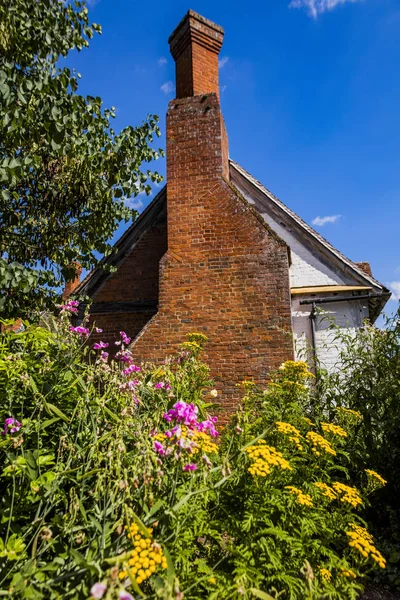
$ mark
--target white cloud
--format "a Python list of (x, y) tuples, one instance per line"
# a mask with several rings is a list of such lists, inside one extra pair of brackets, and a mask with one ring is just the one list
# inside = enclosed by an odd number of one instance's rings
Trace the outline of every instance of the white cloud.
[(315, 19), (317, 18), (319, 14), (330, 11), (334, 9), (338, 6), (347, 3), (354, 3), (359, 2), (364, 0), (291, 0), (289, 7), (292, 8), (305, 8), (310, 16)]
[(336, 223), (341, 216), (342, 215), (332, 215), (330, 216), (326, 216), (322, 217), (318, 216), (312, 220), (312, 224), (317, 226), (321, 226), (321, 227), (328, 223), (332, 223), (332, 224)]
[(225, 66), (229, 59), (228, 55), (223, 57), (221, 57), (218, 62), (219, 69), (221, 69)]
[(160, 67), (165, 65), (166, 63), (167, 65), (167, 58), (162, 56), (162, 57), (159, 58), (157, 62), (158, 66), (160, 66)]
[(224, 93), (227, 88), (227, 85), (222, 85), (221, 88), (221, 93)]
[(132, 209), (139, 211), (139, 212), (143, 209), (144, 205), (142, 200), (138, 197), (132, 197), (124, 200), (125, 205), (129, 208)]
[(166, 94), (169, 94), (175, 91), (175, 87), (174, 83), (170, 80), (169, 80), (162, 85), (160, 89)]
[(400, 301), (400, 281), (393, 281), (388, 284), (391, 291), (392, 291), (392, 295), (391, 299), (396, 301)]

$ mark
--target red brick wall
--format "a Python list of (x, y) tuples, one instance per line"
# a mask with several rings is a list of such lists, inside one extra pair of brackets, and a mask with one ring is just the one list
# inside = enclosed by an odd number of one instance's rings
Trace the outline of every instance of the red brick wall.
[(278, 367), (285, 360), (293, 357), (289, 280), (288, 248), (267, 226), (263, 220), (222, 176), (226, 169), (221, 132), (222, 119), (217, 95), (211, 94), (171, 101), (167, 117), (167, 169), (168, 251), (161, 262), (159, 312), (134, 342), (131, 348), (137, 360), (161, 361), (183, 341), (187, 332), (203, 332), (209, 337), (206, 355), (213, 376), (223, 390), (222, 403), (227, 411), (232, 410), (239, 395), (236, 383), (249, 376), (259, 383), (264, 383), (269, 370)]
[[(106, 282), (93, 299), (94, 306), (99, 307), (103, 303), (116, 302), (151, 302), (158, 303), (159, 288), (159, 263), (167, 248), (167, 226), (164, 209), (159, 217), (152, 227), (146, 231), (126, 258), (118, 267), (118, 269)], [(92, 315), (91, 322), (104, 330), (104, 334), (94, 334), (94, 341), (101, 339), (112, 344), (120, 337), (119, 333), (122, 329), (132, 338), (136, 336), (155, 313), (157, 309), (147, 309), (131, 312), (122, 312), (118, 311)]]

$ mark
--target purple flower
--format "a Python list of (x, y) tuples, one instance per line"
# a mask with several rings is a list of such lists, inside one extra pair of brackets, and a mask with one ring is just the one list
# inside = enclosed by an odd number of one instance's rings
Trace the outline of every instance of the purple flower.
[(197, 470), (197, 465), (193, 463), (188, 463), (190, 464), (186, 464), (183, 468), (184, 471), (193, 471)]
[(121, 362), (127, 363), (129, 367), (133, 362), (132, 359), (132, 355), (130, 351), (128, 350), (121, 350), (116, 353), (115, 358), (119, 360)]
[(118, 596), (119, 600), (135, 600), (135, 599), (130, 593), (125, 590), (121, 590), (118, 592)]
[(109, 344), (102, 341), (98, 342), (100, 343), (95, 343), (93, 346), (93, 347), (95, 350), (100, 349), (108, 348)]
[(97, 599), (95, 600), (100, 600), (102, 599), (107, 588), (107, 586), (105, 583), (97, 582), (92, 587), (90, 591), (91, 597)]
[(109, 355), (110, 354), (106, 352), (102, 352), (100, 356), (101, 360), (105, 361), (103, 362), (107, 361)]
[(165, 454), (165, 450), (163, 446), (160, 442), (156, 441), (154, 441), (153, 445), (156, 452), (162, 456), (166, 455)]
[(103, 331), (103, 329), (96, 327), (95, 329), (96, 333), (102, 333)]
[(72, 333), (76, 333), (80, 335), (81, 337), (85, 336), (89, 336), (90, 333), (89, 329), (85, 328), (86, 327), (78, 326), (76, 327), (70, 326), (70, 330)]
[(208, 431), (211, 436), (216, 437), (218, 436), (218, 432), (215, 427), (215, 423), (217, 422), (218, 418), (216, 417), (211, 417), (206, 420), (198, 424), (198, 430), (201, 431)]
[(140, 372), (141, 370), (141, 368), (133, 364), (123, 371), (123, 375), (127, 376), (134, 372)]
[(61, 313), (71, 313), (78, 314), (78, 309), (76, 308), (80, 305), (78, 301), (71, 300), (66, 303), (66, 304), (61, 306)]
[(197, 419), (198, 409), (193, 403), (188, 404), (183, 401), (178, 401), (168, 412), (164, 414), (164, 419), (169, 422), (174, 419), (179, 422), (183, 422), (186, 426), (196, 427), (197, 423)]
[(125, 345), (129, 345), (130, 341), (131, 343), (131, 338), (129, 338), (125, 332), (121, 331), (120, 333), (122, 340), (122, 341)]
[(22, 426), (22, 424), (20, 423), (15, 419), (11, 417), (5, 419), (2, 435), (6, 435), (8, 433), (15, 433), (19, 431), (19, 430)]

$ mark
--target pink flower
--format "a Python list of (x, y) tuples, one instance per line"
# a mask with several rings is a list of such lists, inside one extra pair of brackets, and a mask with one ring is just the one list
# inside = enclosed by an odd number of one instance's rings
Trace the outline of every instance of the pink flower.
[(174, 419), (178, 421), (183, 423), (188, 426), (197, 426), (197, 420), (198, 408), (192, 403), (188, 404), (183, 401), (178, 401), (168, 412), (164, 414), (164, 419), (170, 422)]
[(188, 463), (190, 464), (186, 464), (183, 468), (184, 471), (193, 471), (197, 470), (197, 465), (193, 463)]
[(71, 300), (66, 303), (66, 304), (61, 306), (61, 311), (59, 312), (63, 313), (78, 314), (78, 309), (76, 308), (80, 305), (78, 301)]
[(141, 368), (140, 367), (133, 364), (123, 371), (123, 375), (127, 376), (134, 372), (140, 372), (141, 370)]
[(156, 441), (154, 441), (153, 445), (156, 452), (162, 456), (166, 455), (165, 454), (165, 450), (163, 446), (160, 442)]
[(198, 424), (198, 430), (201, 431), (208, 431), (211, 436), (216, 437), (218, 436), (218, 432), (215, 427), (215, 423), (217, 422), (218, 418), (216, 417), (211, 417), (206, 420)]
[(131, 338), (129, 338), (125, 332), (121, 331), (120, 333), (122, 340), (122, 341), (125, 345), (129, 345), (130, 341), (131, 343)]
[(103, 329), (96, 327), (95, 329), (96, 333), (102, 333), (103, 331)]
[(102, 352), (100, 356), (101, 360), (105, 361), (103, 362), (107, 361), (109, 355), (110, 354), (106, 352)]
[(6, 435), (8, 433), (15, 433), (19, 431), (19, 430), (22, 426), (23, 425), (16, 420), (16, 419), (10, 417), (5, 419), (2, 435)]
[(93, 349), (103, 349), (108, 347), (109, 345), (109, 344), (102, 341), (98, 342), (100, 343), (96, 343), (93, 345)]
[(128, 350), (121, 350), (116, 353), (115, 358), (119, 360), (121, 362), (127, 363), (129, 367), (133, 362), (132, 359), (132, 355), (130, 351)]
[(97, 582), (92, 587), (90, 591), (91, 597), (97, 600), (101, 600), (102, 599), (107, 588), (107, 586), (105, 583)]
[(86, 327), (78, 326), (76, 327), (70, 326), (70, 330), (72, 333), (76, 333), (80, 335), (81, 337), (90, 335), (90, 333), (89, 329), (85, 328)]
[(118, 596), (119, 600), (135, 600), (135, 599), (130, 593), (125, 590), (121, 590), (118, 592)]

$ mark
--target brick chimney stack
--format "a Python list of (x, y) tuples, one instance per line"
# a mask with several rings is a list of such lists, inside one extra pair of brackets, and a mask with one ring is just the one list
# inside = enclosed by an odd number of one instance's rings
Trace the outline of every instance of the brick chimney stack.
[(222, 28), (191, 10), (190, 9), (169, 38), (170, 50), (176, 64), (176, 98), (182, 98), (211, 93), (219, 94), (218, 56), (223, 42), (224, 32)]
[(74, 261), (71, 266), (74, 268), (75, 273), (74, 280), (66, 282), (64, 290), (62, 296), (63, 301), (69, 298), (76, 288), (79, 286), (82, 272), (82, 267), (79, 263)]

